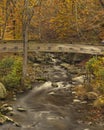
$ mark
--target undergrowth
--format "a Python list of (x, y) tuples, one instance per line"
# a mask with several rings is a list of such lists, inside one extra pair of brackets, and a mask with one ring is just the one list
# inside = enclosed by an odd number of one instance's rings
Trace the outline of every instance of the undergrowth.
[(97, 93), (99, 95), (97, 99), (95, 100), (94, 105), (97, 106), (104, 106), (104, 57), (98, 56), (96, 56), (92, 58), (88, 61), (86, 65), (87, 75), (87, 85), (86, 85), (88, 90), (90, 90)]
[[(23, 65), (22, 61), (22, 57), (17, 56), (13, 56), (9, 57), (8, 56), (4, 58), (0, 61), (0, 82), (2, 82), (8, 90), (14, 89), (14, 88), (18, 89), (20, 86), (21, 88), (24, 86), (21, 86), (22, 74), (22, 63)], [(26, 81), (26, 85), (27, 87), (27, 83)]]

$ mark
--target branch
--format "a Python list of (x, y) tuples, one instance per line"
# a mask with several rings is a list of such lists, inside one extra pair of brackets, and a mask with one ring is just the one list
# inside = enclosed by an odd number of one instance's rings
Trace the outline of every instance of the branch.
[(103, 8), (104, 8), (104, 4), (103, 0), (99, 0), (100, 3)]

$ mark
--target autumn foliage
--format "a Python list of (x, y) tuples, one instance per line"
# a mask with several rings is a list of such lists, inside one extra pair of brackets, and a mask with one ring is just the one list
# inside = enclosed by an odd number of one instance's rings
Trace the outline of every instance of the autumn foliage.
[(87, 75), (87, 85), (86, 85), (88, 90), (92, 91), (98, 94), (97, 100), (94, 102), (95, 107), (96, 106), (100, 106), (98, 107), (103, 106), (104, 106), (104, 57), (94, 57), (92, 58), (88, 61), (86, 65)]
[[(34, 12), (29, 28), (29, 39), (33, 39), (41, 41), (72, 41), (70, 42), (79, 41), (98, 41), (104, 39), (104, 20), (103, 22), (104, 16), (104, 9), (101, 4), (99, 0), (41, 0), (29, 0), (29, 5), (28, 10), (31, 15), (31, 13), (34, 6)], [(23, 0), (0, 0), (0, 35), (1, 39), (9, 39), (7, 40), (16, 39), (22, 39), (22, 25), (23, 11), (24, 7), (23, 4)]]

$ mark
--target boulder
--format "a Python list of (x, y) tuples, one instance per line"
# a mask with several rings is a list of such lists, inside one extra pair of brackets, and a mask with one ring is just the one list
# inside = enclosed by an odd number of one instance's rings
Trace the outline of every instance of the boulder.
[(7, 92), (5, 87), (1, 82), (0, 84), (0, 99), (2, 99), (6, 98), (7, 94)]

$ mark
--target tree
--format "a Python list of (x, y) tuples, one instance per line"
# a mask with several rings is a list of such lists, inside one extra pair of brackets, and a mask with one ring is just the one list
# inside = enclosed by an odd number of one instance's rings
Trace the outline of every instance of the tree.
[(24, 7), (22, 17), (22, 26), (23, 30), (22, 28), (23, 34), (23, 56), (24, 54), (23, 59), (23, 81), (25, 79), (27, 72), (27, 54), (28, 48), (27, 50), (28, 46), (28, 38), (29, 26), (34, 13), (34, 7), (38, 6), (39, 3), (40, 6), (41, 0), (38, 0), (38, 3), (36, 3), (32, 2), (34, 1), (24, 0)]
[(5, 1), (5, 19), (2, 32), (1, 39), (2, 41), (4, 38), (4, 36), (5, 32), (8, 19), (8, 18), (10, 14), (9, 6), (11, 1), (10, 0), (6, 0), (8, 1)]
[(103, 0), (99, 0), (99, 1), (103, 8), (104, 8), (104, 4)]
[[(15, 5), (15, 0), (2, 0), (0, 4), (1, 12), (1, 17), (2, 21), (0, 25), (1, 31), (1, 38), (2, 40), (6, 38), (10, 38), (8, 39), (14, 38), (10, 36), (14, 36), (15, 32), (14, 29), (15, 29), (14, 25), (15, 26), (14, 14), (13, 16), (14, 12), (14, 10), (16, 3)], [(6, 32), (7, 30), (8, 34), (6, 36)]]

